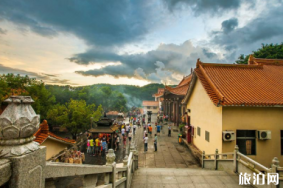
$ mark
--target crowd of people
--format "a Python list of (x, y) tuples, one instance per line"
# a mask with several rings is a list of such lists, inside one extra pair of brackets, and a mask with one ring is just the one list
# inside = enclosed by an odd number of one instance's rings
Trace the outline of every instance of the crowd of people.
[[(123, 148), (125, 151), (127, 144), (127, 138), (130, 145), (132, 138), (136, 133), (137, 129), (138, 129), (143, 126), (144, 131), (143, 136), (144, 148), (144, 152), (146, 152), (148, 147), (148, 137), (152, 138), (154, 130), (155, 130), (153, 142), (155, 150), (156, 151), (157, 151), (157, 147), (158, 137), (159, 136), (163, 126), (163, 122), (168, 121), (168, 115), (159, 116), (157, 117), (157, 121), (155, 123), (155, 127), (152, 126), (150, 121), (147, 122), (149, 123), (145, 123), (145, 115), (142, 115), (138, 116), (130, 116), (129, 119), (129, 123), (125, 124), (127, 123), (122, 122), (119, 131), (114, 134), (113, 141), (113, 149), (116, 151), (120, 149), (120, 146), (119, 148), (121, 141), (123, 144)], [(110, 136), (96, 137), (95, 139), (91, 134), (88, 138), (87, 145), (87, 153), (92, 156), (98, 156), (105, 157), (107, 152), (111, 147), (111, 145), (112, 141)], [(168, 125), (168, 135), (170, 138), (171, 134), (171, 125)]]
[[(165, 121), (168, 121), (168, 115), (164, 115), (160, 117), (159, 115), (157, 118), (157, 122), (155, 122), (155, 132), (153, 141), (155, 150), (156, 153), (157, 149), (158, 136), (160, 136), (160, 133), (162, 129), (164, 120)], [(148, 145), (149, 137), (152, 137), (153, 133), (153, 128), (150, 122), (146, 123), (148, 124), (143, 124), (144, 131), (143, 133), (144, 151), (146, 153), (148, 149)], [(168, 126), (168, 137), (171, 137), (171, 132), (172, 128), (170, 123)]]
[[(100, 156), (105, 157), (108, 151), (111, 147), (112, 141), (111, 136), (109, 136), (103, 135), (103, 137), (97, 136), (98, 137), (94, 137), (91, 135), (88, 136), (87, 147), (87, 153), (92, 156)], [(117, 130), (113, 137), (113, 149), (116, 151), (120, 149), (120, 143), (123, 142), (124, 147), (123, 149), (127, 148), (126, 147), (126, 143), (128, 137), (129, 143), (131, 143), (132, 138), (135, 134), (138, 127), (135, 123), (133, 126), (131, 122), (131, 125), (130, 123), (126, 124), (122, 122), (121, 125), (120, 129)], [(121, 133), (121, 136), (118, 134)]]

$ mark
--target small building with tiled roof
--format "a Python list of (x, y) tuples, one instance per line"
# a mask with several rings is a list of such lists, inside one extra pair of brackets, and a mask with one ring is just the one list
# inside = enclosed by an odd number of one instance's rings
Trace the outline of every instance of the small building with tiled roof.
[(189, 85), (191, 81), (192, 76), (190, 75), (184, 77), (183, 78), (180, 82), (176, 87), (165, 86), (163, 97), (164, 98), (162, 103), (163, 109), (164, 114), (169, 116), (169, 121), (174, 122), (174, 125), (179, 126), (179, 124), (181, 121), (182, 113), (183, 109), (181, 103), (185, 96), (189, 87)]
[(153, 114), (157, 114), (159, 110), (159, 102), (157, 101), (143, 101), (142, 103), (143, 109), (143, 113), (147, 113), (147, 111), (151, 111)]
[(76, 142), (77, 141), (65, 138), (60, 137), (49, 131), (49, 127), (47, 122), (45, 119), (40, 125), (39, 129), (38, 130), (34, 135), (35, 136), (35, 140), (34, 141), (39, 143), (42, 146), (46, 146), (46, 160), (50, 159), (53, 156), (59, 153), (66, 148), (67, 148), (75, 144)]
[(198, 149), (207, 153), (214, 153), (217, 148), (220, 153), (226, 153), (234, 150), (235, 145), (238, 145), (240, 152), (268, 167), (274, 157), (277, 157), (283, 166), (283, 60), (273, 59), (261, 59), (250, 56), (249, 65), (227, 64), (220, 64), (204, 63), (198, 60), (194, 71), (192, 75), (192, 79), (190, 86), (182, 103), (186, 106), (189, 129), (187, 138), (189, 142), (193, 143)]

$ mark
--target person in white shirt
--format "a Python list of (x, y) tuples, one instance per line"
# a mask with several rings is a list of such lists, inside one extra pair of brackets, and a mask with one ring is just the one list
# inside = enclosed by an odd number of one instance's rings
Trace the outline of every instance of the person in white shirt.
[(126, 130), (127, 136), (130, 130), (130, 125), (128, 123), (126, 127)]
[(124, 137), (125, 135), (125, 128), (122, 128), (121, 131), (122, 136)]
[(145, 136), (147, 133), (147, 131), (145, 129), (143, 136), (144, 139), (145, 137)]
[(133, 133), (135, 136), (135, 130), (136, 132), (137, 125), (133, 125)]
[(148, 147), (148, 140), (147, 133), (144, 138), (144, 152), (146, 152)]

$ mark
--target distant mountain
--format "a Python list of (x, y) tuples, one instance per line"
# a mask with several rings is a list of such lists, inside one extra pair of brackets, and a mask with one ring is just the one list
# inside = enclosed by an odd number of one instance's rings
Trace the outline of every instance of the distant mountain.
[(127, 106), (130, 107), (135, 106), (139, 107), (142, 105), (142, 101), (145, 100), (154, 100), (154, 97), (153, 99), (152, 95), (157, 92), (158, 88), (164, 88), (164, 85), (162, 84), (152, 83), (154, 84), (150, 84), (140, 87), (141, 86), (127, 85), (120, 85), (100, 84), (95, 84), (90, 87), (96, 87), (98, 88), (103, 86), (107, 86), (111, 88), (111, 90), (115, 90), (120, 92), (124, 95), (127, 100)]

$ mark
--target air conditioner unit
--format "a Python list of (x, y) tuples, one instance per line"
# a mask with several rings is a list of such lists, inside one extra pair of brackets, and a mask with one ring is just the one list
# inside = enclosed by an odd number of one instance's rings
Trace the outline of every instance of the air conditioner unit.
[(223, 141), (231, 141), (235, 140), (235, 132), (233, 131), (223, 131)]
[(267, 130), (258, 130), (258, 139), (260, 140), (264, 140), (271, 139), (271, 131)]

